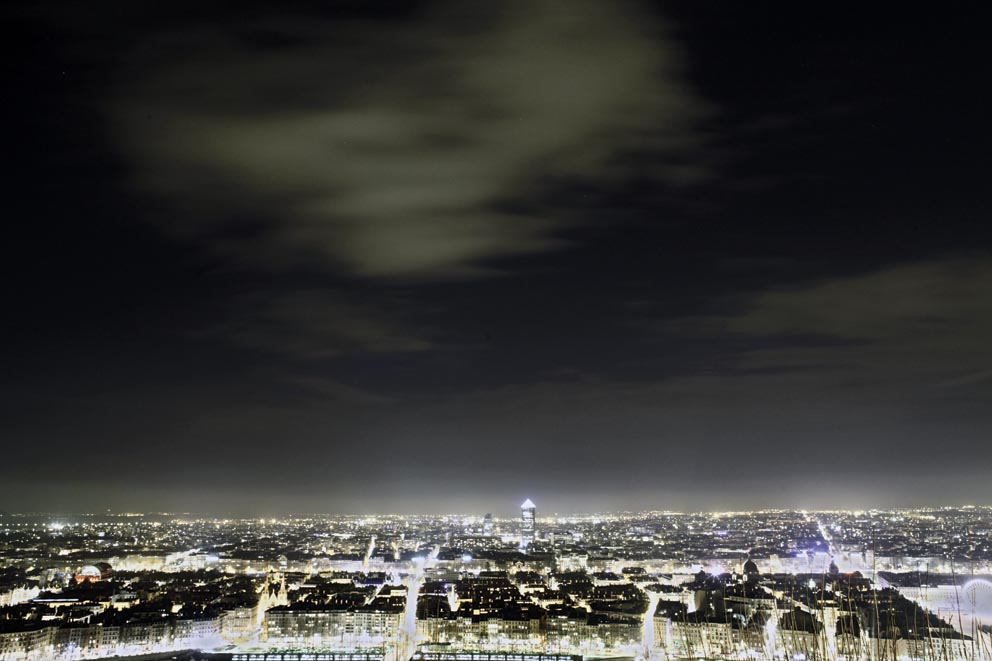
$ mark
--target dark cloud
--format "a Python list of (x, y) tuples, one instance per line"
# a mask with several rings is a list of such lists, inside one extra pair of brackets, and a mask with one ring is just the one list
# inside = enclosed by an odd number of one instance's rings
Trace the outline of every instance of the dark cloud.
[(375, 304), (351, 300), (334, 289), (311, 289), (299, 286), (285, 290), (261, 290), (233, 297), (224, 302), (227, 308), (221, 322), (203, 329), (195, 335), (226, 339), (238, 345), (286, 354), (295, 358), (309, 360), (327, 359), (338, 355), (370, 352), (381, 353), (426, 351), (432, 346), (424, 328), (417, 331), (405, 327), (396, 310), (403, 307), (402, 301), (393, 300), (393, 312), (378, 309)]
[(992, 260), (984, 255), (895, 265), (864, 274), (830, 278), (758, 292), (748, 297), (740, 314), (684, 319), (671, 322), (681, 332), (699, 332), (716, 337), (730, 335), (752, 340), (740, 357), (739, 364), (746, 369), (814, 372), (817, 378), (850, 385), (856, 383), (929, 388), (944, 384), (980, 384), (992, 363), (992, 355), (985, 340), (992, 332), (992, 309), (986, 301), (992, 286)]

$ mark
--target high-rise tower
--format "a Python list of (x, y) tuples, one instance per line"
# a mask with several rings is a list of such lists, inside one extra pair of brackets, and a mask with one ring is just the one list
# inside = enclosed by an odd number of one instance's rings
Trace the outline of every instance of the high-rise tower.
[(487, 537), (491, 537), (493, 533), (493, 519), (491, 513), (486, 513), (483, 519), (483, 535)]
[(535, 530), (536, 508), (535, 504), (528, 498), (521, 506), (521, 548), (527, 548), (532, 544), (535, 538)]

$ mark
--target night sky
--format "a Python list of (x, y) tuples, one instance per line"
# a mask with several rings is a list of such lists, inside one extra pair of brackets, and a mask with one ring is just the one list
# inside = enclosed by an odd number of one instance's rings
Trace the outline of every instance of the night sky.
[(299, 3), (202, 2), (22, 3), (4, 8), (3, 313), (0, 328), (0, 509), (10, 511), (188, 511), (223, 514), (413, 512), (511, 513), (526, 496), (542, 513), (610, 510), (988, 504), (992, 499), (992, 254), (987, 25), (946, 5), (869, 9), (870, 3), (528, 0), (516, 2), (352, 2)]

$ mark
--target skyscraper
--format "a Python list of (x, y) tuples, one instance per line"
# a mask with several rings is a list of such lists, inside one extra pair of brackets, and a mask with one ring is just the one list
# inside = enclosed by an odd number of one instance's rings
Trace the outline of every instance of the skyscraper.
[(536, 508), (535, 504), (528, 498), (521, 506), (521, 548), (527, 548), (532, 544), (535, 538), (535, 530)]
[(487, 537), (491, 537), (493, 533), (493, 519), (491, 513), (486, 513), (483, 519), (483, 535)]

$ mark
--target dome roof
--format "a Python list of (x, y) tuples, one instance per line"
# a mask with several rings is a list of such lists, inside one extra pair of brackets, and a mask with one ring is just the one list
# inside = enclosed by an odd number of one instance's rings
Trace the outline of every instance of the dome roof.
[(82, 567), (77, 575), (77, 581), (86, 581), (93, 582), (108, 578), (114, 573), (111, 565), (105, 562), (98, 562), (92, 564), (86, 565)]

